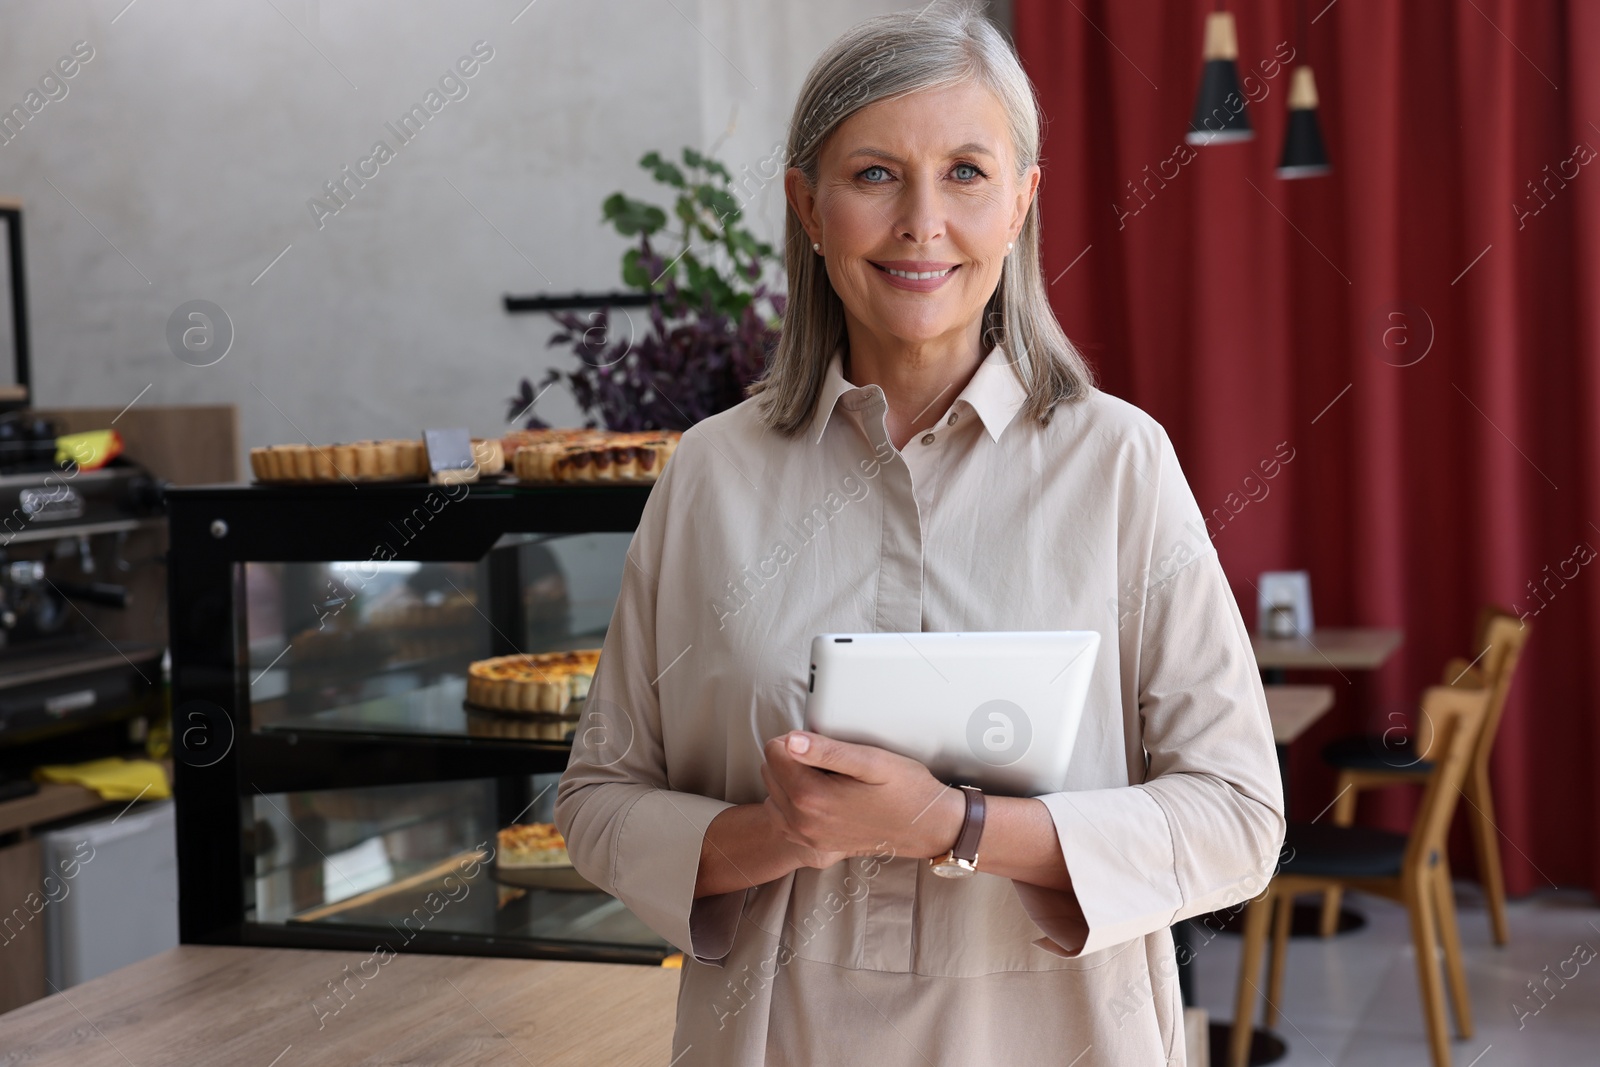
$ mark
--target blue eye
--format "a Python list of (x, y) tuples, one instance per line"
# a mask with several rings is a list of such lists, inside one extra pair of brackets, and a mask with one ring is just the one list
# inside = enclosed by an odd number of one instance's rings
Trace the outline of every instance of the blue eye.
[[(863, 170), (858, 176), (865, 178), (870, 182), (879, 182), (887, 179), (888, 175), (887, 169), (879, 165), (873, 165)], [(881, 177), (873, 177), (874, 172), (881, 174)]]
[(984, 176), (983, 172), (973, 164), (963, 162), (956, 165), (955, 171), (958, 180), (965, 181), (975, 180), (976, 178)]

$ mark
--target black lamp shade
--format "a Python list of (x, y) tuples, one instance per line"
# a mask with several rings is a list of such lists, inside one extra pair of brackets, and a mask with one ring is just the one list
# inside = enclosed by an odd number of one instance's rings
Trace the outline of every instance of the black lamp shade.
[(1217, 144), (1249, 140), (1254, 136), (1237, 72), (1237, 39), (1232, 15), (1226, 12), (1214, 12), (1207, 16), (1205, 32), (1204, 64), (1195, 106), (1186, 142), (1197, 145)]
[(1287, 179), (1313, 177), (1327, 174), (1331, 170), (1320, 133), (1317, 111), (1313, 109), (1291, 109), (1289, 114), (1284, 150), (1277, 171), (1279, 177)]
[(1291, 86), (1286, 134), (1281, 158), (1277, 171), (1280, 178), (1293, 179), (1319, 176), (1329, 173), (1331, 169), (1321, 134), (1318, 113), (1318, 102), (1310, 66), (1300, 66), (1294, 71)]

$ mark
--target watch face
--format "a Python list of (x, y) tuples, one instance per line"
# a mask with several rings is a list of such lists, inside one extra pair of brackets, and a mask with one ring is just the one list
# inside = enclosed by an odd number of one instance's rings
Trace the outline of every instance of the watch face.
[(937, 875), (947, 878), (962, 878), (967, 877), (975, 873), (976, 867), (967, 861), (951, 857), (941, 857), (932, 863), (932, 871)]

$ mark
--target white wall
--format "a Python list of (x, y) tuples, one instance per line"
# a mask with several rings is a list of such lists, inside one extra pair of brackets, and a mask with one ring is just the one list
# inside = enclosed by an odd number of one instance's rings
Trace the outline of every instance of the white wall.
[[(416, 434), (423, 425), (467, 425), (480, 434), (498, 430), (517, 379), (573, 357), (545, 347), (549, 318), (504, 313), (502, 294), (615, 289), (623, 240), (598, 226), (600, 199), (620, 187), (637, 196), (654, 190), (635, 160), (647, 150), (713, 146), (734, 171), (755, 170), (782, 142), (793, 95), (817, 51), (855, 19), (912, 3), (881, 0), (538, 0), (523, 11), (524, 0), (209, 0), (3, 0), (0, 4), (0, 105), (16, 104), (81, 39), (95, 54), (0, 150), (0, 193), (24, 200), (38, 404), (125, 406), (149, 386), (139, 403), (237, 402), (246, 445), (294, 441)], [(347, 164), (354, 168), (386, 130), (480, 39), (494, 49), (461, 98), (450, 102), (320, 229), (306, 203)], [(197, 298), (220, 304), (236, 328), (232, 350), (215, 366), (191, 367), (171, 354), (166, 321), (178, 305)], [(757, 230), (775, 240), (781, 227), (782, 188), (776, 183), (756, 194)], [(539, 408), (555, 423), (577, 423), (576, 406), (558, 389)]]

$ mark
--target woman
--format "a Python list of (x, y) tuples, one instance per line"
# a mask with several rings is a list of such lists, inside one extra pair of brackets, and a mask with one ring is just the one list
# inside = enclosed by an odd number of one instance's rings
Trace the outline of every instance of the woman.
[[(872, 18), (836, 41), (809, 72), (790, 129), (786, 247), (790, 299), (781, 343), (751, 399), (689, 430), (651, 495), (629, 553), (623, 585), (555, 812), (577, 868), (685, 953), (674, 1052), (682, 1064), (1182, 1064), (1184, 1055), (1170, 924), (1245, 899), (1264, 887), (1283, 834), (1281, 793), (1262, 689), (1239, 613), (1165, 432), (1140, 410), (1100, 392), (1047, 308), (1038, 245), (1039, 121), (1031, 87), (1004, 38), (972, 10), (930, 10)], [(966, 821), (966, 798), (910, 758), (801, 732), (811, 637), (821, 632), (1098, 629), (1103, 641), (1070, 771), (1071, 791), (1030, 798), (988, 797), (976, 876), (932, 877), (929, 860), (950, 853)]]

